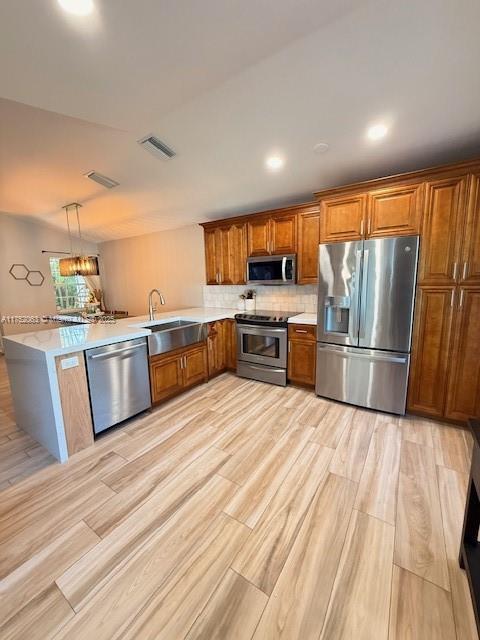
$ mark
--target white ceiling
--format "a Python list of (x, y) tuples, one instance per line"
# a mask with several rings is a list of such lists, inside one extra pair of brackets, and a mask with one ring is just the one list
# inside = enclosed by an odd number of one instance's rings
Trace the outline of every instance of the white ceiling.
[[(480, 76), (478, 72), (480, 7), (478, 0), (406, 0), (400, 3), (386, 0), (228, 0), (126, 1), (96, 0), (96, 15), (80, 18), (63, 14), (56, 0), (7, 0), (0, 4), (0, 211), (37, 218), (49, 224), (64, 226), (61, 206), (75, 199), (83, 203), (82, 217), (85, 234), (96, 241), (124, 237), (310, 198), (312, 191), (328, 186), (480, 154)], [(137, 138), (154, 131), (179, 154), (169, 162), (156, 159), (136, 144)], [(82, 177), (92, 168), (122, 183), (110, 192)], [(389, 137), (374, 144), (365, 138), (366, 127), (381, 120), (390, 126)], [(273, 175), (264, 169), (265, 156), (278, 150), (287, 160), (284, 170)], [(311, 150), (318, 141), (328, 141), (331, 150), (320, 156)]]

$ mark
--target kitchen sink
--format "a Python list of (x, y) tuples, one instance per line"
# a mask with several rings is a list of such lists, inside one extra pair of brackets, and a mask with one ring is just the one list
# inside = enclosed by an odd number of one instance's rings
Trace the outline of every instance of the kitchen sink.
[(206, 324), (196, 322), (180, 320), (173, 321), (149, 327), (153, 333), (148, 336), (148, 350), (150, 356), (161, 354), (205, 340), (207, 336), (207, 328)]

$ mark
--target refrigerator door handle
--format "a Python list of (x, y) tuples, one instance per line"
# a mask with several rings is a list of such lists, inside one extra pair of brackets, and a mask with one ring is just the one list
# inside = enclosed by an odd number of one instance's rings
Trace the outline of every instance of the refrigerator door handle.
[(355, 279), (352, 278), (350, 315), (349, 322), (349, 337), (352, 343), (358, 344), (359, 303), (359, 295), (361, 283), (361, 273), (362, 255), (363, 251), (357, 249), (355, 259)]
[(360, 310), (359, 337), (361, 338), (365, 337), (365, 328), (367, 312), (367, 305), (366, 303), (368, 287), (368, 274), (369, 254), (369, 250), (365, 249), (363, 252), (363, 265), (362, 274), (361, 293), (361, 297), (359, 302)]

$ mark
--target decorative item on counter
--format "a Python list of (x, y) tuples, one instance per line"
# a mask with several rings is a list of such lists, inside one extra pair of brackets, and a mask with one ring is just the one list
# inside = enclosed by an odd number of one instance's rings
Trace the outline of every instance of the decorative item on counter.
[[(60, 275), (65, 276), (70, 276), (79, 275), (86, 276), (99, 275), (98, 260), (96, 256), (89, 256), (82, 252), (83, 246), (79, 217), (79, 209), (82, 205), (74, 202), (64, 206), (66, 213), (68, 234), (70, 242), (70, 257), (59, 259), (59, 265)], [(73, 244), (69, 220), (69, 209), (75, 209), (77, 221), (78, 233), (80, 247), (80, 253), (75, 255), (73, 251)]]
[(256, 295), (256, 291), (252, 289), (249, 289), (239, 296), (242, 301), (243, 299), (244, 307), (245, 311), (254, 311), (255, 309)]
[(37, 270), (31, 270), (23, 264), (13, 264), (10, 269), (9, 272), (12, 277), (17, 280), (23, 280), (27, 282), (30, 286), (42, 286), (44, 281), (44, 277), (41, 271)]

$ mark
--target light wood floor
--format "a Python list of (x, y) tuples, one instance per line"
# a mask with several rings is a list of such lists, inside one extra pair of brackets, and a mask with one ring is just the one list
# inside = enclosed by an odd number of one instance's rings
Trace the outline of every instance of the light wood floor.
[[(65, 465), (50, 464), (0, 493), (0, 637), (26, 639), (215, 639), (294, 640), (375, 639), (464, 640), (477, 638), (465, 575), (458, 567), (457, 558), (469, 465), (469, 434), (453, 427), (413, 418), (400, 419), (320, 400), (307, 390), (274, 387), (225, 375), (100, 438), (92, 448), (78, 454)], [(11, 407), (2, 381), (0, 424), (3, 448), (21, 437), (13, 437)]]

